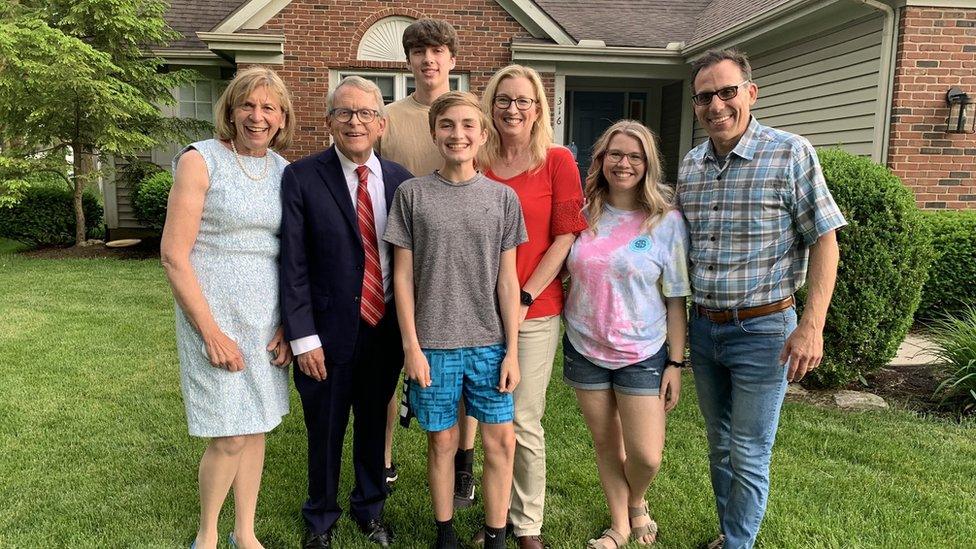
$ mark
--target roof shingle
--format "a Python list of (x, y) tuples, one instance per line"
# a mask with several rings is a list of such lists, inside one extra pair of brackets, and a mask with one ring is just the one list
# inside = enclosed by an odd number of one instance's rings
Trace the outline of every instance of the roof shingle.
[(701, 15), (694, 33), (689, 43), (699, 42), (734, 26), (744, 22), (789, 1), (790, 0), (712, 0)]
[(536, 4), (576, 40), (589, 39), (602, 40), (609, 46), (650, 47), (664, 47), (671, 42), (684, 42), (688, 45), (703, 40), (789, 1), (785, 0), (685, 0), (678, 2), (671, 0), (535, 0)]
[(173, 29), (182, 34), (183, 38), (175, 40), (169, 44), (168, 49), (207, 49), (206, 45), (196, 37), (196, 32), (210, 31), (247, 1), (245, 0), (172, 0), (170, 7), (165, 16), (166, 21)]
[(558, 23), (576, 40), (589, 39), (602, 40), (609, 46), (652, 47), (664, 47), (671, 42), (690, 41), (695, 31), (697, 18), (708, 5), (711, 0), (687, 0), (680, 2), (669, 0), (638, 0), (634, 1), (606, 0), (569, 1), (565, 0), (536, 0), (536, 4)]

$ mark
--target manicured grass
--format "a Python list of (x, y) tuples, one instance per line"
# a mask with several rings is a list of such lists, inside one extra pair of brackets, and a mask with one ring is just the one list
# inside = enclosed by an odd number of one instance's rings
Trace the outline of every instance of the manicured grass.
[(28, 249), (29, 246), (20, 242), (4, 238), (0, 238), (0, 255), (16, 253)]
[[(3, 255), (0, 263), (0, 547), (186, 547), (196, 529), (196, 467), (205, 443), (186, 435), (173, 333), (172, 299), (157, 261), (81, 260), (43, 260)], [(974, 425), (917, 417), (904, 411), (850, 414), (790, 403), (784, 411), (774, 461), (772, 497), (760, 541), (760, 547), (963, 547), (976, 540), (976, 450)], [(549, 484), (545, 533), (554, 547), (579, 547), (606, 526), (608, 520), (597, 478), (591, 444), (571, 392), (562, 384), (558, 362), (550, 388), (547, 418)], [(659, 548), (688, 548), (707, 540), (716, 532), (706, 461), (703, 425), (695, 403), (692, 380), (686, 373), (682, 403), (671, 416), (664, 466), (648, 497), (661, 529)], [(299, 512), (305, 493), (305, 433), (297, 397), (293, 391), (292, 412), (269, 437), (264, 486), (258, 512), (259, 536), (269, 548), (298, 547), (303, 527)], [(399, 547), (423, 547), (431, 542), (432, 515), (425, 483), (425, 438), (415, 427), (397, 432), (397, 459), (401, 476), (387, 507), (387, 517), (397, 530)], [(349, 517), (341, 518), (337, 547), (367, 547)], [(472, 536), (481, 519), (478, 506), (458, 513), (461, 535)], [(228, 504), (221, 527), (224, 537), (233, 524)], [(343, 487), (352, 488), (348, 447)]]

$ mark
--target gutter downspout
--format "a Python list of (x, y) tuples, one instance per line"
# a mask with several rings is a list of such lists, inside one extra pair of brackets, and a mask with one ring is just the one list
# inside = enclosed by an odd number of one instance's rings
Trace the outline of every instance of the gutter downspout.
[(896, 30), (899, 22), (899, 14), (889, 5), (876, 0), (854, 0), (883, 13), (885, 17), (881, 48), (879, 74), (880, 79), (878, 98), (880, 106), (876, 114), (874, 134), (874, 146), (872, 152), (872, 160), (885, 165), (889, 143), (891, 113), (893, 104), (894, 73), (897, 43), (895, 39)]

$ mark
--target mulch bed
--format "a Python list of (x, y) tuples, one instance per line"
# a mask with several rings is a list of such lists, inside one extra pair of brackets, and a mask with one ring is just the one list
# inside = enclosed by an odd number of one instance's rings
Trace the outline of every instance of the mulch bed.
[(888, 366), (866, 376), (867, 386), (858, 381), (853, 382), (846, 387), (848, 389), (873, 393), (885, 399), (889, 404), (922, 413), (946, 417), (957, 415), (950, 405), (941, 403), (941, 397), (934, 394), (938, 386), (947, 377), (946, 366), (938, 364), (927, 364), (925, 365), (908, 365)]

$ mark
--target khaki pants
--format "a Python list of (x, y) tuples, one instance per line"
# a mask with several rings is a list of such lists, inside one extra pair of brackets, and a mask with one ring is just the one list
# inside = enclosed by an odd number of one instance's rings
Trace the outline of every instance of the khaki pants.
[(521, 380), (514, 393), (516, 447), (515, 451), (513, 485), (509, 518), (513, 525), (516, 536), (540, 535), (543, 521), (546, 486), (546, 465), (544, 431), (541, 422), (545, 408), (547, 388), (550, 378), (560, 330), (560, 316), (551, 316), (524, 321), (520, 327), (518, 344)]

